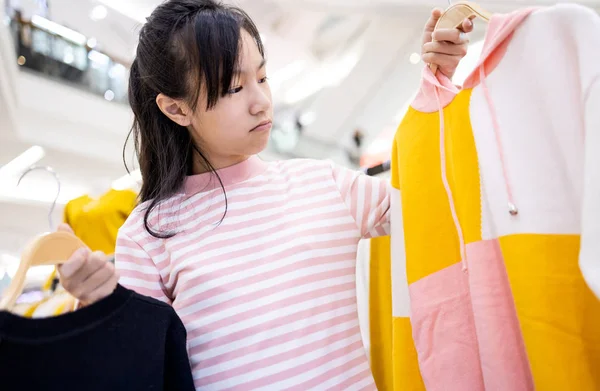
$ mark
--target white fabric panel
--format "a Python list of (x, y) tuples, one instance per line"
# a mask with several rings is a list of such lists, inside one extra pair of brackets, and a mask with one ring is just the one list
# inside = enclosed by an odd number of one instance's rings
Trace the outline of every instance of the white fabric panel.
[[(587, 9), (574, 6), (558, 6), (533, 13), (515, 33), (507, 52), (498, 66), (486, 79), (498, 117), (505, 162), (516, 205), (520, 211), (517, 217), (508, 213), (508, 197), (489, 107), (480, 84), (473, 90), (470, 109), (471, 119), (479, 159), (482, 190), (483, 221), (482, 230), (483, 239), (518, 233), (580, 234), (583, 181), (583, 163), (584, 127), (582, 113), (582, 88), (590, 78), (581, 64), (583, 56), (595, 57), (598, 49), (577, 47), (593, 32), (600, 37), (600, 26), (594, 26)], [(535, 52), (536, 56), (528, 55)]]
[(370, 360), (370, 309), (369, 304), (370, 296), (369, 292), (370, 286), (370, 239), (364, 239), (359, 242), (357, 253), (357, 270), (356, 281), (357, 303), (359, 323), (364, 346)]
[(408, 286), (406, 267), (406, 262), (405, 243), (402, 212), (401, 205), (401, 192), (393, 187), (391, 198), (391, 264), (392, 286), (392, 315), (395, 317), (410, 317), (410, 300)]
[(587, 97), (586, 116), (585, 189), (583, 203), (582, 231), (580, 261), (580, 266), (588, 285), (600, 299), (600, 77)]

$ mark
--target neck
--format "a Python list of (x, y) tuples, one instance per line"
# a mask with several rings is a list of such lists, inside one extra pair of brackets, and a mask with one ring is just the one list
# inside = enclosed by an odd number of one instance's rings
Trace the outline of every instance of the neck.
[[(215, 170), (226, 168), (240, 163), (248, 159), (251, 156), (245, 155), (234, 156), (220, 157), (213, 157), (205, 155)], [(195, 175), (205, 173), (210, 171), (206, 166), (204, 161), (196, 155), (194, 159), (192, 174)]]

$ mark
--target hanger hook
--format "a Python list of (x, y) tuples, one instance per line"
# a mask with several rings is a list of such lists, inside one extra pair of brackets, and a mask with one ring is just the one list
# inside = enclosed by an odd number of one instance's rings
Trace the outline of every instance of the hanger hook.
[(48, 214), (48, 219), (50, 230), (53, 231), (55, 230), (52, 215), (59, 197), (61, 189), (61, 184), (60, 179), (58, 175), (51, 167), (47, 166), (36, 166), (34, 165), (27, 169), (20, 177), (18, 181), (17, 186), (19, 186), (22, 180), (26, 175), (35, 170), (42, 170), (48, 172), (53, 175), (56, 181), (57, 185), (57, 190), (56, 195), (53, 201)]

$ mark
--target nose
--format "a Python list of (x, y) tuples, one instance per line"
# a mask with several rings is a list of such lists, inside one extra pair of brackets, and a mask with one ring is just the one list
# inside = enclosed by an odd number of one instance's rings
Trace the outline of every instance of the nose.
[(270, 89), (267, 83), (262, 84), (256, 84), (252, 96), (252, 102), (250, 106), (250, 113), (253, 115), (258, 115), (264, 112), (267, 112), (271, 108), (272, 102)]

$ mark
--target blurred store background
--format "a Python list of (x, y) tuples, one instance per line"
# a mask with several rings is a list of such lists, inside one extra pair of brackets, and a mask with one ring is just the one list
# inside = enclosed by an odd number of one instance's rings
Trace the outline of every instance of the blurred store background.
[[(35, 235), (50, 229), (47, 214), (58, 189), (55, 178), (43, 169), (31, 173), (17, 186), (18, 175), (33, 164), (50, 167), (60, 176), (61, 191), (52, 218), (54, 225), (62, 220), (63, 208), (68, 201), (85, 194), (95, 197), (110, 189), (127, 189), (139, 180), (138, 173), (126, 174), (122, 159), (122, 147), (131, 123), (127, 97), (128, 68), (134, 55), (138, 29), (159, 0), (0, 0), (0, 287), (15, 271), (19, 253), (27, 241)], [(270, 145), (262, 157), (267, 160), (299, 157), (326, 158), (355, 168), (372, 166), (388, 160), (393, 134), (418, 85), (423, 65), (420, 58), (420, 42), (423, 25), (433, 7), (447, 7), (446, 1), (422, 0), (236, 0), (236, 4), (246, 9), (259, 25), (267, 50), (269, 75), (275, 103), (275, 124)], [(477, 24), (469, 53), (453, 80), (460, 84), (478, 57), (486, 25)], [(480, 4), (492, 12), (507, 12), (527, 4), (550, 5), (556, 1), (481, 0)], [(600, 0), (578, 1), (600, 11)], [(31, 278), (44, 279), (49, 270), (38, 270)], [(124, 151), (129, 163), (134, 161), (131, 149)]]

